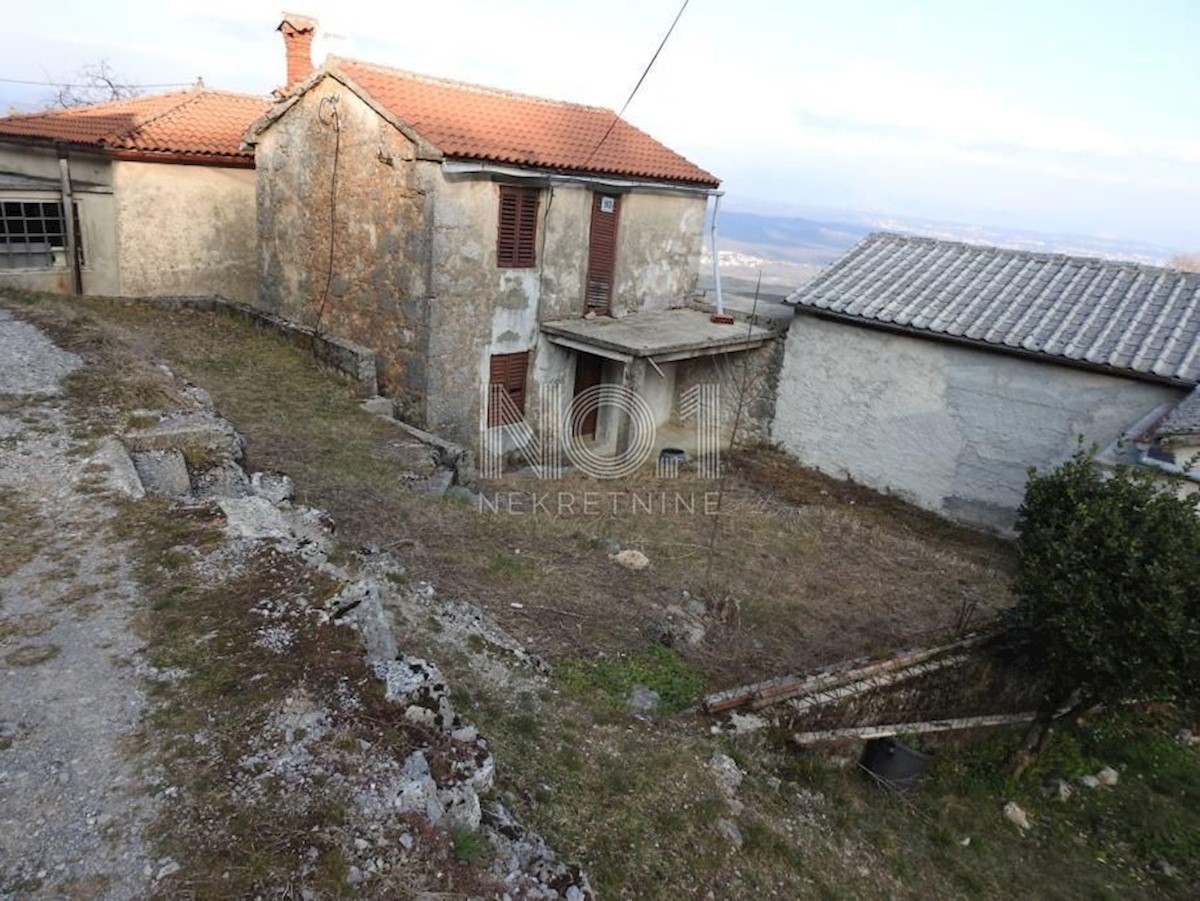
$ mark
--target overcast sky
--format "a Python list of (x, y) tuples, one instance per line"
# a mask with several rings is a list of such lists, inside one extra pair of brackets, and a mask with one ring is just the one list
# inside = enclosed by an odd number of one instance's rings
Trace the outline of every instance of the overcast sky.
[[(1145, 240), (1180, 250), (1200, 247), (1200, 0), (776, 0), (692, 0), (666, 49), (627, 113), (628, 119), (723, 178), (730, 207), (773, 212), (829, 208)], [(390, 0), (291, 0), (294, 11), (319, 17), (336, 52), (426, 73), (618, 108), (626, 97), (679, 7), (680, 0)], [(126, 79), (140, 83), (187, 82), (201, 75), (209, 86), (264, 93), (284, 80), (278, 3), (258, 0), (61, 0), (9, 9), (0, 39), (0, 78), (37, 80), (67, 79), (83, 64), (104, 57)], [(0, 83), (0, 109), (36, 107), (50, 89)]]

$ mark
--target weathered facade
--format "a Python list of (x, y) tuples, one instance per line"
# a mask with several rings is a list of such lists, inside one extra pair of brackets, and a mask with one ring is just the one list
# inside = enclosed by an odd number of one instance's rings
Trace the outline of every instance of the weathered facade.
[[(70, 293), (72, 273), (63, 230), (61, 165), (55, 149), (6, 143), (0, 140), (0, 209), (4, 215), (4, 238), (0, 238), (0, 285), (26, 290)], [(118, 294), (120, 286), (116, 237), (116, 215), (112, 183), (112, 163), (102, 156), (83, 153), (68, 153), (67, 159), (73, 187), (73, 201), (78, 213), (82, 294)], [(29, 246), (6, 232), (25, 232), (30, 212), (47, 211), (56, 221), (58, 237), (43, 243), (42, 252), (26, 256), (17, 252)]]
[[(241, 134), (270, 104), (263, 98), (197, 89), (0, 119), (0, 285), (55, 292), (112, 295), (217, 294), (250, 303), (257, 294), (253, 155), (241, 147)], [(69, 204), (75, 210), (78, 267), (72, 265), (64, 211)]]
[(798, 311), (787, 338), (772, 437), (802, 462), (900, 496), (948, 517), (1003, 531), (1011, 527), (1024, 493), (1028, 467), (1051, 468), (1071, 456), (1081, 444), (1104, 448), (1133, 432), (1151, 411), (1170, 409), (1200, 380), (1200, 277), (1165, 269), (1048, 254), (1037, 254), (893, 235), (873, 235), (792, 298)]
[(788, 334), (772, 438), (806, 464), (896, 495), (950, 518), (1001, 530), (1010, 528), (1023, 496), (1028, 466), (1049, 469), (1071, 456), (1080, 441), (1105, 447), (1156, 406), (1179, 399), (1186, 390), (825, 320), (798, 314)]
[[(331, 59), (250, 131), (247, 140), (255, 145), (261, 307), (371, 347), (378, 354), (380, 387), (394, 398), (403, 419), (474, 446), (482, 428), (514, 426), (513, 442), (537, 428), (544, 394), (553, 389), (564, 407), (578, 393), (585, 368), (591, 383), (630, 384), (632, 354), (549, 340), (545, 330), (553, 323), (590, 316), (617, 321), (684, 307), (695, 290), (707, 202), (718, 181), (605, 111), (432, 79), (347, 60)], [(637, 382), (663, 423), (674, 414), (676, 360)], [(502, 383), (521, 408), (506, 420), (489, 408), (488, 387)], [(617, 437), (600, 415), (596, 437)], [(593, 153), (611, 127), (614, 147)], [(685, 311), (707, 323), (707, 314)]]
[(253, 170), (245, 167), (186, 165), (121, 160), (113, 162), (113, 192), (116, 208), (116, 234), (120, 236), (117, 258), (120, 294), (140, 296), (214, 294), (245, 303), (252, 303), (257, 291), (257, 270), (255, 254), (255, 203)]

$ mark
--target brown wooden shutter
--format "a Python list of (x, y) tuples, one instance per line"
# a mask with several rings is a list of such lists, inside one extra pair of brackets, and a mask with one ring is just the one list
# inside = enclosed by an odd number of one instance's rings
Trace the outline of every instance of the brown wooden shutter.
[(497, 266), (504, 268), (515, 266), (517, 242), (517, 233), (519, 214), (519, 200), (516, 190), (505, 186), (501, 186), (498, 220), (497, 251)]
[(538, 189), (522, 189), (520, 200), (517, 239), (517, 267), (534, 267), (536, 263), (536, 243), (539, 196)]
[(539, 197), (539, 189), (501, 186), (497, 234), (497, 265), (501, 268), (530, 268), (536, 266), (536, 244)]
[(616, 257), (616, 243), (620, 206), (620, 196), (596, 193), (593, 198), (584, 312), (608, 313), (611, 309)]
[[(491, 355), (489, 363), (489, 393), (488, 426), (506, 425), (523, 420), (525, 411), (526, 377), (529, 355), (527, 351), (519, 353)], [(517, 412), (500, 402), (500, 397), (506, 394)]]

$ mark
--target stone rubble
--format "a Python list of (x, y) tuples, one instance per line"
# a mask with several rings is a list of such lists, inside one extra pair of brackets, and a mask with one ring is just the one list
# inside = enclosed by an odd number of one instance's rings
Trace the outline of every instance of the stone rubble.
[(1004, 818), (1016, 825), (1021, 832), (1028, 830), (1031, 826), (1026, 813), (1016, 802), (1009, 801), (1002, 807), (1002, 814)]
[(632, 713), (642, 715), (653, 713), (657, 709), (661, 699), (657, 692), (643, 685), (634, 685), (627, 700), (627, 707)]
[[(363, 780), (371, 787), (357, 795), (366, 816), (419, 815), (440, 829), (480, 831), (498, 850), (494, 873), (512, 898), (583, 900), (595, 897), (584, 873), (560, 861), (537, 834), (521, 826), (503, 805), (482, 802), (495, 783), (496, 763), (483, 736), (454, 709), (446, 680), (435, 663), (404, 654), (399, 648), (382, 596), (398, 594), (386, 578), (399, 570), (385, 555), (369, 554), (356, 574), (328, 562), (334, 524), (322, 511), (293, 504), (294, 484), (286, 475), (256, 472), (247, 476), (240, 465), (245, 442), (232, 426), (210, 409), (207, 395), (196, 388), (189, 397), (200, 410), (160, 417), (156, 424), (126, 432), (121, 439), (146, 492), (185, 501), (207, 498), (218, 506), (235, 547), (214, 553), (196, 565), (237, 573), (250, 545), (263, 541), (344, 582), (319, 616), (357, 631), (367, 663), (384, 685), (386, 699), (398, 705), (406, 719), (440, 737), (401, 761), (363, 763)], [(299, 788), (314, 778), (330, 778), (309, 749), (329, 728), (329, 709), (312, 699), (294, 694), (265, 728), (257, 747), (249, 750), (240, 763), (236, 793), (252, 804), (268, 780)], [(428, 607), (448, 629), (481, 637), (486, 645), (508, 655), (510, 662), (542, 672), (546, 666), (514, 640), (481, 607), (460, 601), (441, 602), (428, 584), (403, 592), (407, 603)], [(264, 617), (254, 641), (274, 652), (285, 654), (295, 634), (288, 618), (299, 615), (284, 602), (255, 610)], [(348, 867), (346, 881), (354, 887), (367, 882), (388, 865), (365, 856), (369, 848), (354, 846), (365, 855)], [(435, 777), (429, 754), (449, 761), (448, 772)], [(450, 486), (449, 471), (441, 470), (432, 476)], [(403, 853), (410, 853), (415, 843), (411, 835)], [(348, 696), (339, 703), (353, 705), (358, 700)]]
[(1119, 772), (1111, 767), (1106, 766), (1096, 773), (1096, 778), (1101, 786), (1112, 787), (1117, 785), (1119, 780)]
[(635, 549), (625, 549), (611, 555), (609, 559), (627, 569), (635, 571), (640, 571), (646, 569), (650, 563), (649, 558), (642, 552)]

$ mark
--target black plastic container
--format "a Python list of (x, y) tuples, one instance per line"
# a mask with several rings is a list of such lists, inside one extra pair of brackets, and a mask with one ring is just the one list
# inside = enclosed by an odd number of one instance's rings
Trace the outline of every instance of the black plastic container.
[(900, 792), (909, 792), (915, 787), (920, 778), (931, 766), (933, 759), (932, 755), (915, 750), (894, 738), (879, 738), (868, 741), (860, 762), (861, 766), (886, 785)]

